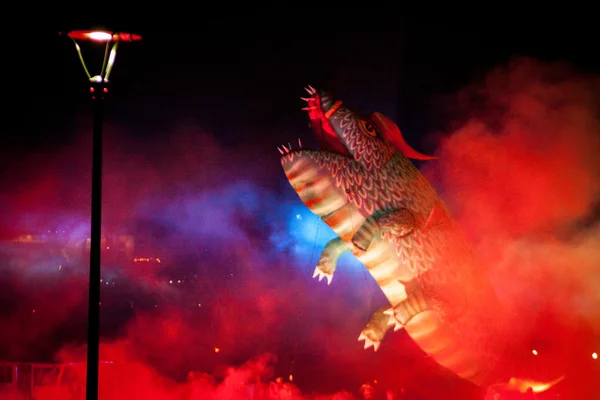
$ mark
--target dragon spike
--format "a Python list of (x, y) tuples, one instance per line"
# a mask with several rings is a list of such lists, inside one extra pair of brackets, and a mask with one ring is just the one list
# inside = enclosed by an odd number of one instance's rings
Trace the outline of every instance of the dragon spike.
[(284, 152), (283, 150), (281, 150), (278, 146), (277, 148), (281, 155), (282, 154), (283, 156)]
[(300, 99), (307, 102), (314, 101), (314, 98), (312, 97), (308, 98), (300, 97)]
[(326, 276), (322, 273), (320, 273), (319, 276), (319, 282), (321, 282), (325, 277)]
[(302, 144), (300, 138), (298, 138), (299, 149), (300, 148), (302, 148)]
[(364, 340), (364, 349), (367, 349), (373, 347), (374, 351), (376, 352), (380, 346), (380, 341), (376, 341), (369, 338), (363, 333), (365, 332), (361, 332), (360, 337), (359, 335), (358, 341), (360, 341)]
[(309, 84), (305, 89), (308, 93), (312, 95), (316, 94), (316, 92)]
[(315, 88), (314, 88), (310, 85), (308, 85), (308, 87), (311, 91), (312, 90), (313, 93), (316, 93), (317, 92)]
[(290, 141), (289, 143), (288, 141), (288, 146), (290, 149), (291, 151), (292, 147)]
[(286, 145), (282, 145), (282, 146), (286, 153), (288, 153), (291, 151), (286, 147), (284, 146)]
[(329, 274), (324, 272), (319, 269), (319, 267), (316, 267), (313, 274), (312, 278), (316, 278), (318, 277), (320, 283), (324, 278), (327, 280), (327, 284), (330, 286), (333, 278), (333, 274)]
[(303, 112), (304, 111), (316, 110), (318, 108), (314, 106), (309, 106), (307, 107), (302, 108)]
[(385, 316), (386, 315), (394, 316), (394, 312), (393, 308), (390, 308), (384, 311)]
[(372, 121), (381, 135), (391, 143), (396, 149), (407, 157), (407, 158), (419, 160), (433, 160), (439, 158), (437, 157), (424, 155), (414, 149), (405, 141), (399, 128), (391, 119), (380, 113), (374, 111), (371, 115)]

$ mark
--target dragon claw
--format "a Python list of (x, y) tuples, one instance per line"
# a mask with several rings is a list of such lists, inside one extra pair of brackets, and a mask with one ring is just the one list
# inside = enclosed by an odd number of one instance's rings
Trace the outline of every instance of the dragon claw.
[(364, 349), (369, 349), (367, 348), (373, 347), (375, 353), (377, 351), (380, 346), (381, 342), (380, 341), (372, 340), (362, 331), (358, 339), (358, 341), (360, 341), (364, 340)]
[(330, 285), (332, 281), (333, 275), (333, 274), (326, 273), (324, 272), (317, 266), (313, 274), (313, 278), (314, 278), (318, 277), (320, 283), (325, 277), (327, 280), (327, 284)]

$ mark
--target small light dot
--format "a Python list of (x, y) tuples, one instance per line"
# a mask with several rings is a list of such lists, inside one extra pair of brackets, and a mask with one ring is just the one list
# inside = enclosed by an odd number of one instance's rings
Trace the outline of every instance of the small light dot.
[(533, 349), (535, 350), (532, 350), (532, 354), (534, 355), (538, 355), (538, 354), (537, 350)]

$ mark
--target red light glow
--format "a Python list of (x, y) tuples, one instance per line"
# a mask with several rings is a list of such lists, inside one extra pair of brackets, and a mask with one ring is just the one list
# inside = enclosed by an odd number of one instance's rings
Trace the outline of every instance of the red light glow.
[(75, 40), (89, 40), (98, 42), (121, 41), (127, 42), (138, 41), (142, 40), (142, 36), (135, 34), (118, 32), (114, 32), (91, 30), (78, 30), (74, 31), (71, 31), (66, 34), (70, 37)]

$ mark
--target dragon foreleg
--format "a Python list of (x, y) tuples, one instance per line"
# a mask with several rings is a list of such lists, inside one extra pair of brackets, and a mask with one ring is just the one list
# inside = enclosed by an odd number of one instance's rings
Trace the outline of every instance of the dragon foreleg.
[(345, 242), (339, 237), (328, 242), (323, 250), (313, 274), (313, 278), (318, 277), (320, 281), (326, 278), (329, 286), (331, 284), (338, 260), (341, 255), (349, 251), (357, 257), (360, 257), (364, 252), (362, 249), (358, 248), (351, 242)]
[(337, 261), (341, 255), (349, 250), (348, 246), (340, 237), (333, 239), (327, 243), (320, 257), (317, 265), (313, 274), (313, 278), (319, 277), (319, 281), (326, 277), (328, 285), (330, 285), (336, 268)]
[(361, 250), (366, 251), (371, 243), (375, 236), (385, 232), (391, 232), (398, 236), (405, 236), (411, 233), (415, 228), (415, 219), (413, 213), (406, 209), (399, 209), (388, 211), (378, 211), (366, 219), (362, 225), (355, 234), (352, 239), (352, 243)]

